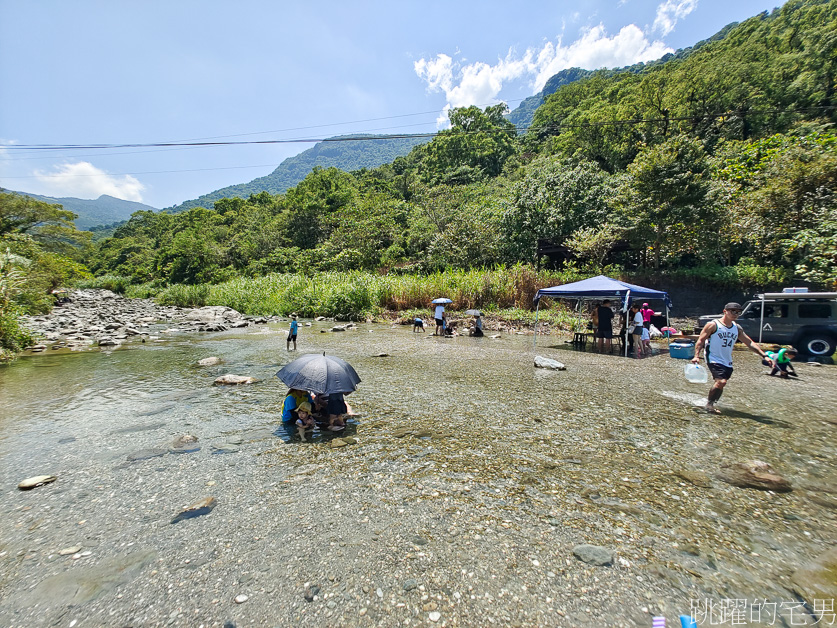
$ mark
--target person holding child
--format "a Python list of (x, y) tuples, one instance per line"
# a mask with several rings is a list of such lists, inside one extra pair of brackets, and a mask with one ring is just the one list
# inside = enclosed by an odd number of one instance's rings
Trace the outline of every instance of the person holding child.
[(313, 403), (313, 399), (307, 391), (296, 389), (290, 389), (286, 395), (283, 403), (282, 418), (284, 424), (295, 423), (298, 418), (298, 408), (304, 404), (308, 404), (308, 412), (310, 413)]

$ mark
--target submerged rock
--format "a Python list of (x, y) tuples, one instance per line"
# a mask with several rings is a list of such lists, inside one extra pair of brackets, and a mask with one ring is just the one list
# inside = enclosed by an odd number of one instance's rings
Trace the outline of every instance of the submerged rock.
[(57, 480), (57, 476), (47, 475), (42, 475), (38, 476), (34, 476), (21, 481), (18, 485), (19, 490), (30, 490), (36, 487), (51, 483)]
[[(813, 608), (816, 614), (817, 608), (813, 600), (832, 600), (837, 597), (837, 547), (823, 554), (817, 559), (801, 567), (794, 572), (791, 578), (794, 590)], [(822, 620), (825, 616), (825, 608), (820, 604), (818, 620)], [(829, 616), (833, 618), (832, 610), (829, 610)]]
[(213, 510), (217, 503), (216, 499), (213, 497), (207, 497), (185, 508), (172, 519), (171, 523), (175, 524), (186, 519), (193, 518), (207, 514)]
[(606, 548), (594, 545), (582, 544), (573, 548), (573, 553), (575, 557), (583, 562), (596, 566), (607, 566), (612, 564), (614, 556), (613, 552)]
[(217, 357), (213, 356), (211, 357), (205, 358), (198, 361), (198, 366), (209, 366), (216, 365), (221, 363), (221, 359)]
[(247, 376), (242, 376), (231, 374), (226, 374), (213, 380), (215, 385), (229, 385), (250, 384), (257, 381), (255, 378)]
[(770, 490), (778, 492), (787, 492), (793, 490), (790, 482), (780, 475), (766, 462), (754, 460), (737, 463), (722, 465), (718, 477), (726, 483), (743, 488), (754, 488), (764, 490)]
[(538, 368), (542, 368), (554, 370), (566, 370), (566, 366), (562, 363), (552, 359), (547, 358), (540, 356), (535, 356), (534, 362), (534, 366)]

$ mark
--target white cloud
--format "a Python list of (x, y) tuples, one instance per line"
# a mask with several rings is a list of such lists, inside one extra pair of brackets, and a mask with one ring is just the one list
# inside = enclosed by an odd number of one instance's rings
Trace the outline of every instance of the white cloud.
[(684, 18), (697, 7), (698, 0), (666, 0), (658, 6), (655, 21), (653, 27), (655, 31), (660, 31), (664, 36), (670, 33), (675, 27), (677, 21)]
[[(602, 24), (585, 31), (579, 39), (567, 46), (562, 45), (560, 38), (556, 43), (547, 42), (539, 49), (528, 49), (521, 58), (512, 50), (494, 65), (481, 62), (467, 63), (455, 61), (444, 53), (429, 60), (421, 59), (414, 64), (415, 73), (426, 82), (429, 91), (445, 93), (447, 100), (444, 113), (445, 123), (447, 108), (494, 104), (506, 82), (530, 76), (534, 92), (540, 91), (551, 76), (564, 69), (572, 67), (595, 69), (606, 67), (618, 67), (659, 58), (673, 50), (660, 41), (649, 41), (641, 29), (632, 24), (624, 27), (615, 36), (609, 36)], [(682, 5), (697, 0), (681, 0)]]
[(41, 190), (31, 192), (57, 197), (71, 197), (95, 199), (104, 194), (125, 200), (142, 202), (142, 191), (146, 188), (141, 182), (131, 175), (111, 175), (87, 162), (81, 162), (61, 164), (53, 167), (52, 171), (46, 172), (37, 169), (34, 174)]

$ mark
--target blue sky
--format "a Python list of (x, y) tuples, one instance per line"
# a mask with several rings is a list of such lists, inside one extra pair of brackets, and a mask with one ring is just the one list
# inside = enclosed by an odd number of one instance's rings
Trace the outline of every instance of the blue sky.
[(18, 147), (35, 145), (144, 144), (186, 140), (306, 140), (350, 133), (429, 133), (441, 127), (447, 107), (507, 102), (511, 108), (540, 89), (547, 78), (565, 67), (615, 67), (652, 59), (710, 36), (729, 22), (739, 21), (782, 4), (777, 0), (585, 0), (511, 4), (492, 0), (451, 2), (335, 1), (316, 2), (147, 0), (137, 2), (42, 0), (35, 2), (0, 0), (0, 187), (59, 197), (97, 198), (101, 193), (164, 208), (225, 186), (267, 175), (284, 159), (312, 146), (304, 142), (220, 147), (27, 150)]

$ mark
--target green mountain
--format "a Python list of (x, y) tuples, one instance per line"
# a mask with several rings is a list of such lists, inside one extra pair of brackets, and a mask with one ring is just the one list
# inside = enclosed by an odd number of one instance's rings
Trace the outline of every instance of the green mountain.
[(409, 136), (398, 138), (370, 135), (352, 135), (329, 138), (294, 156), (286, 159), (269, 175), (255, 179), (249, 182), (226, 187), (163, 210), (172, 214), (196, 207), (211, 208), (217, 199), (238, 197), (245, 198), (263, 191), (273, 194), (282, 194), (305, 178), (316, 165), (322, 168), (335, 167), (348, 172), (364, 169), (374, 168), (386, 163), (390, 163), (397, 157), (406, 155), (416, 146), (427, 142), (432, 138), (423, 136)]
[(638, 73), (649, 68), (674, 60), (682, 60), (711, 42), (718, 41), (724, 38), (739, 22), (734, 22), (729, 24), (714, 35), (691, 46), (666, 55), (659, 59), (645, 63), (638, 63), (631, 66), (609, 70), (586, 70), (576, 67), (563, 70), (548, 79), (541, 92), (523, 100), (520, 105), (505, 117), (516, 126), (521, 132), (526, 130), (531, 124), (536, 110), (545, 102), (546, 98), (564, 86), (590, 77), (597, 73), (601, 75), (612, 76), (625, 72)]
[(134, 212), (142, 210), (147, 211), (159, 211), (155, 208), (138, 202), (122, 200), (108, 195), (102, 195), (96, 199), (82, 199), (70, 197), (57, 198), (22, 192), (8, 191), (52, 204), (61, 204), (65, 210), (73, 211), (78, 217), (75, 221), (76, 228), (80, 230), (88, 230), (93, 226), (104, 225), (127, 220)]

